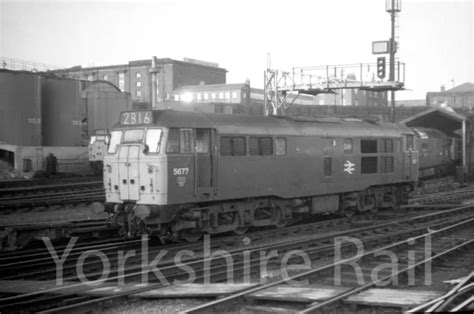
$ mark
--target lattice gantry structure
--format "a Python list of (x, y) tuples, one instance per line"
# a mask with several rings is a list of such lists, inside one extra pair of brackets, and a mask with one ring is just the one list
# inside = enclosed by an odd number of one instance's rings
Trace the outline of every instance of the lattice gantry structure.
[(405, 78), (405, 64), (400, 62), (396, 62), (394, 80), (392, 81), (379, 78), (376, 63), (366, 63), (343, 65), (333, 65), (314, 67), (298, 67), (286, 72), (272, 69), (267, 69), (264, 74), (265, 104), (265, 110), (267, 115), (279, 115), (284, 114), (287, 108), (293, 104), (297, 97), (289, 97), (289, 95), (297, 95), (302, 94), (317, 95), (323, 93), (334, 93), (338, 90), (343, 89), (358, 89), (382, 92), (389, 91), (403, 90)]

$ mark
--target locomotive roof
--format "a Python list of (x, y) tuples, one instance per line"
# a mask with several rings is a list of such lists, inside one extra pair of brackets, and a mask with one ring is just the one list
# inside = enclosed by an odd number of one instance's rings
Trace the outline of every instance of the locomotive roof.
[[(210, 128), (214, 128), (221, 134), (244, 134), (267, 135), (316, 135), (339, 136), (366, 136), (389, 137), (399, 137), (401, 133), (406, 133), (413, 134), (411, 129), (403, 125), (354, 119), (326, 118), (292, 117), (270, 116), (256, 116), (191, 112), (167, 110), (153, 110), (153, 117), (154, 125), (158, 126), (171, 127)], [(116, 125), (115, 128), (120, 127), (120, 125)]]

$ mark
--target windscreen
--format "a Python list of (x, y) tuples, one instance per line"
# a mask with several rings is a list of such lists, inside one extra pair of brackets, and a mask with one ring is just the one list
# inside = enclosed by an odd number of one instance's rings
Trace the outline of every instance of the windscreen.
[(123, 141), (123, 143), (137, 143), (142, 142), (144, 135), (144, 129), (127, 129), (129, 130), (125, 130)]
[(146, 133), (146, 140), (145, 144), (147, 145), (149, 154), (150, 153), (158, 153), (160, 152), (161, 140), (162, 130), (160, 129), (148, 129)]
[(112, 131), (111, 133), (110, 142), (108, 148), (108, 153), (114, 153), (116, 152), (121, 140), (122, 135), (122, 131)]
[(90, 141), (90, 143), (91, 145), (95, 143), (96, 139), (96, 136), (91, 136)]

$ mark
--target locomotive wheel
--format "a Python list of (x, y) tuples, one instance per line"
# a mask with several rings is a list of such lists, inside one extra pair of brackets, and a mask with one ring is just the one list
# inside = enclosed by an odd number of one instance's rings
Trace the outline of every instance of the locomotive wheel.
[(238, 235), (242, 235), (246, 233), (248, 231), (248, 227), (238, 227), (234, 230), (233, 231), (234, 233)]
[(352, 217), (355, 213), (356, 212), (356, 208), (352, 207), (348, 207), (341, 210), (341, 211), (344, 216), (348, 218)]
[(188, 242), (196, 242), (201, 238), (202, 234), (203, 233), (199, 231), (183, 230), (181, 233), (181, 238)]
[(233, 231), (234, 233), (238, 235), (242, 235), (246, 233), (248, 231), (248, 227), (240, 226), (241, 224), (241, 219), (239, 214), (237, 213), (235, 213), (234, 217), (234, 221), (236, 221), (238, 225)]
[(283, 210), (280, 208), (282, 207), (276, 206), (275, 209), (277, 217), (277, 222), (276, 220), (275, 226), (278, 228), (283, 228), (287, 226), (289, 222), (290, 221), (284, 218)]

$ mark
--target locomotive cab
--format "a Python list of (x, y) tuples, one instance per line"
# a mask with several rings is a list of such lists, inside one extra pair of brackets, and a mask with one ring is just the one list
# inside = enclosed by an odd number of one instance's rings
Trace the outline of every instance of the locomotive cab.
[(124, 212), (135, 219), (147, 220), (147, 224), (155, 224), (154, 229), (160, 229), (160, 224), (170, 222), (180, 210), (172, 204), (191, 204), (196, 201), (211, 200), (214, 196), (215, 172), (212, 165), (217, 161), (212, 157), (217, 148), (212, 149), (214, 131), (209, 128), (171, 127), (165, 126), (157, 120), (155, 124), (150, 117), (149, 123), (138, 123), (131, 125), (121, 123), (112, 130), (110, 141), (104, 161), (104, 183), (108, 207), (114, 216), (119, 212)]

